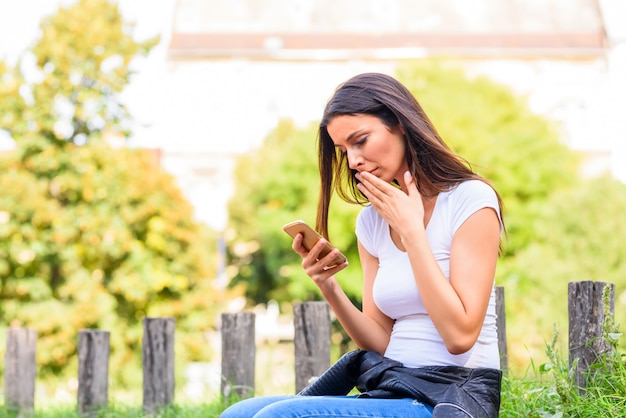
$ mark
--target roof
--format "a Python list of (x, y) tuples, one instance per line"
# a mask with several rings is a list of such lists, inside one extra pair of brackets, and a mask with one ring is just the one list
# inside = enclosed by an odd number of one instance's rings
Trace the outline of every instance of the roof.
[(230, 0), (226, 2), (218, 0), (177, 0), (173, 30), (168, 52), (171, 58), (206, 58), (228, 56), (242, 56), (255, 58), (320, 59), (410, 57), (437, 54), (472, 55), (557, 55), (580, 56), (604, 54), (606, 36), (601, 15), (594, 0), (445, 0), (291, 0), (287, 2), (279, 0)]

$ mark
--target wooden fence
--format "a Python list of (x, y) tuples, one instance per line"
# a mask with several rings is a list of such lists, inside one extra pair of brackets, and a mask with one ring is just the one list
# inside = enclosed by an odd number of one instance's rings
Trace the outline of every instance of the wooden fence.
[[(596, 360), (611, 348), (603, 338), (603, 325), (608, 314), (613, 315), (614, 303), (614, 284), (602, 282), (583, 281), (568, 283), (569, 342), (569, 365), (575, 365), (575, 383), (584, 388), (584, 374)], [(142, 347), (143, 385), (143, 408), (148, 414), (174, 401), (174, 342), (175, 320), (171, 318), (143, 318), (144, 333)], [(331, 326), (330, 310), (326, 302), (306, 302), (294, 304), (294, 344), (296, 393), (304, 388), (311, 380), (320, 375), (330, 366)], [(254, 396), (255, 368), (255, 314), (250, 312), (221, 314), (222, 352), (221, 395), (227, 397), (233, 394), (243, 397)], [(97, 410), (107, 406), (108, 399), (109, 331), (92, 330), (80, 330), (78, 341), (78, 380), (77, 411), (83, 415), (94, 415)], [(8, 409), (19, 411), (21, 415), (34, 409), (34, 402), (36, 367), (35, 362), (36, 331), (25, 328), (9, 328), (7, 335), (7, 348), (5, 358), (5, 402)], [(496, 308), (498, 315), (499, 343), (502, 370), (507, 370), (508, 366), (504, 297), (504, 288), (496, 287)], [(609, 313), (604, 310), (603, 291), (609, 285)]]

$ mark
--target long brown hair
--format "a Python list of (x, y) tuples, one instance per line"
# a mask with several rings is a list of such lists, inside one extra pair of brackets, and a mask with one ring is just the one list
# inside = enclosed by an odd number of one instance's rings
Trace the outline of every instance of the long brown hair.
[[(472, 179), (488, 182), (473, 171), (469, 163), (452, 152), (442, 139), (418, 102), (409, 90), (394, 78), (381, 73), (364, 73), (351, 78), (339, 86), (327, 104), (319, 126), (318, 139), (318, 160), (321, 182), (316, 223), (316, 229), (328, 240), (328, 223), (329, 207), (333, 189), (343, 201), (351, 203), (368, 204), (367, 198), (357, 189), (356, 171), (349, 168), (346, 155), (337, 150), (327, 130), (327, 126), (335, 116), (365, 114), (377, 117), (390, 129), (401, 128), (404, 132), (404, 138), (407, 164), (419, 191), (424, 196), (434, 196), (453, 187), (461, 182)], [(496, 191), (500, 208), (500, 213), (502, 218), (502, 199)]]

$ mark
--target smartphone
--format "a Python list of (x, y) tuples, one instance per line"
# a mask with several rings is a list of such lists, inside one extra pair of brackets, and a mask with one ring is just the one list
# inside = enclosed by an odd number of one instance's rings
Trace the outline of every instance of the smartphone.
[[(293, 238), (300, 232), (303, 236), (303, 246), (309, 251), (322, 237), (321, 235), (302, 220), (297, 220), (283, 226), (283, 230)], [(341, 264), (347, 261), (347, 259), (340, 251), (333, 261), (333, 266)], [(320, 255), (320, 258), (325, 256), (335, 248), (330, 242), (327, 242)]]

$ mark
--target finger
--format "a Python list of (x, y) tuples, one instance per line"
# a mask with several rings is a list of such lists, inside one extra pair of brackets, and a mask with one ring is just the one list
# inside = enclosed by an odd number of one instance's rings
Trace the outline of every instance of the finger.
[(342, 263), (337, 264), (336, 259), (339, 254), (339, 250), (335, 248), (334, 249), (324, 256), (320, 261), (325, 266), (324, 269), (327, 270), (330, 268), (335, 267), (340, 264), (344, 264)]
[(408, 194), (410, 195), (414, 193), (414, 192), (418, 192), (417, 186), (413, 176), (411, 175), (410, 171), (407, 170), (404, 174), (404, 179), (407, 189)]
[(316, 243), (308, 252), (308, 256), (313, 262), (317, 262), (320, 257), (320, 255), (325, 246), (327, 242), (324, 238), (320, 238)]
[(374, 207), (378, 206), (382, 200), (383, 200), (381, 196), (375, 192), (376, 188), (368, 188), (367, 184), (362, 183), (357, 184), (357, 186), (361, 192)]
[(394, 193), (396, 189), (393, 185), (369, 173), (365, 172), (360, 174), (364, 175), (363, 176), (363, 180), (370, 190), (374, 193), (381, 197), (388, 196)]
[(331, 276), (346, 268), (348, 266), (348, 262), (343, 262), (345, 263), (342, 263), (331, 266), (324, 268), (324, 273), (326, 273), (330, 275)]
[(383, 181), (368, 173), (359, 173), (357, 178), (360, 180), (360, 183), (356, 186), (369, 198), (375, 197), (379, 199), (383, 198), (386, 194), (385, 188), (390, 186)]
[(333, 261), (336, 253), (332, 255), (323, 257), (321, 260), (311, 260), (311, 255), (307, 256), (303, 261), (302, 265), (307, 275), (308, 275), (318, 284), (324, 281), (328, 278), (347, 267), (348, 261), (338, 264)]
[(299, 252), (302, 247), (302, 234), (298, 233), (293, 237), (292, 244), (292, 249), (297, 252)]
[(301, 233), (297, 233), (292, 242), (292, 249), (301, 256), (304, 257), (308, 252), (306, 248), (302, 245), (303, 240), (303, 236)]
[(321, 277), (326, 278), (331, 276), (344, 269), (348, 266), (348, 262), (341, 263), (337, 264), (331, 259), (330, 261), (326, 261), (320, 260), (314, 265), (309, 267), (307, 273), (310, 277), (315, 278)]
[(369, 200), (371, 200), (371, 193), (366, 184), (362, 182), (361, 182), (357, 184), (357, 187), (362, 194)]

